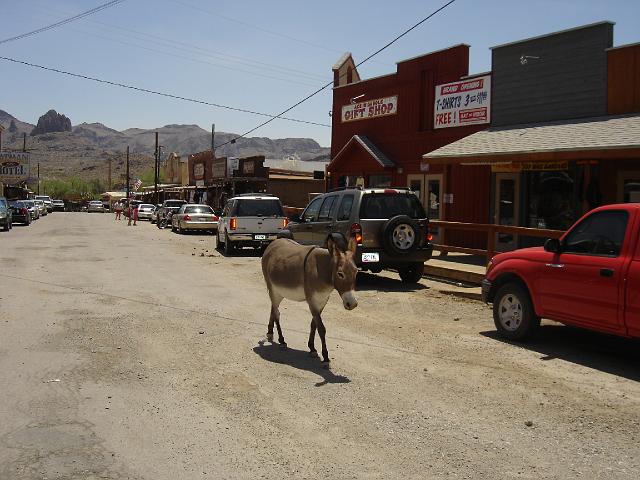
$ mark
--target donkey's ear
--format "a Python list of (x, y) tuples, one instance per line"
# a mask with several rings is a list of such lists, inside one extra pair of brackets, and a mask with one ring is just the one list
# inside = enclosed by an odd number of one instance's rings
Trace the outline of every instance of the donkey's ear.
[(327, 247), (330, 254), (331, 255), (333, 256), (335, 251), (337, 250), (337, 248), (333, 239), (331, 236), (332, 235), (329, 235), (326, 240)]
[(357, 247), (357, 243), (355, 237), (356, 236), (350, 236), (347, 249), (350, 251), (355, 255)]

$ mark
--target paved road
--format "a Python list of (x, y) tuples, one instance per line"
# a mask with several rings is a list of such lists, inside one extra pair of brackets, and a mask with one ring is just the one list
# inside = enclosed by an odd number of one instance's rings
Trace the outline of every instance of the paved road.
[(325, 311), (332, 368), (325, 370), (305, 352), (310, 316), (304, 304), (283, 303), (282, 320), (289, 351), (264, 343), (269, 305), (257, 257), (224, 258), (214, 251), (212, 236), (173, 234), (146, 223), (131, 228), (105, 214), (57, 213), (0, 235), (0, 479), (70, 479), (337, 478), (638, 479), (640, 470), (640, 380), (638, 344), (548, 324), (537, 341), (524, 347), (501, 342), (494, 336), (489, 307), (474, 301), (446, 294), (438, 283), (426, 282), (407, 290), (394, 276), (362, 275), (359, 280), (359, 308), (347, 313), (335, 293)]

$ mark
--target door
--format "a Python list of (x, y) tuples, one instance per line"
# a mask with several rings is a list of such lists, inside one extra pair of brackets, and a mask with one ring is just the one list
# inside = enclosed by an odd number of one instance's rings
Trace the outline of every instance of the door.
[[(430, 175), (419, 174), (407, 175), (408, 187), (416, 193), (427, 213), (429, 220), (441, 220), (442, 191), (443, 174), (428, 174)], [(437, 244), (441, 243), (441, 233), (438, 228), (432, 227), (430, 229), (433, 236), (433, 243)]]
[(617, 199), (618, 203), (635, 203), (640, 202), (640, 171), (636, 171), (632, 172), (628, 171), (624, 171), (618, 173), (618, 180)]
[(553, 255), (549, 262), (544, 264), (538, 283), (539, 297), (543, 315), (553, 319), (565, 320), (569, 323), (615, 332), (622, 328), (621, 308), (623, 282), (629, 255), (626, 246), (631, 240), (627, 227), (629, 220), (627, 211), (619, 210), (607, 210), (593, 213), (585, 218), (570, 231), (562, 240), (561, 253)]
[[(519, 225), (519, 216), (520, 174), (516, 173), (497, 173), (495, 179), (495, 190), (494, 223), (499, 225), (514, 226)], [(495, 246), (496, 251), (507, 251), (517, 249), (517, 235), (505, 233), (496, 233)]]
[(308, 245), (313, 244), (313, 233), (314, 223), (317, 219), (322, 202), (324, 198), (322, 195), (314, 199), (307, 207), (302, 214), (300, 223), (294, 223), (290, 224), (289, 228), (292, 233), (295, 240), (299, 243)]
[(334, 221), (336, 210), (338, 206), (339, 195), (329, 195), (325, 197), (322, 203), (316, 220), (313, 224), (312, 231), (312, 236), (311, 240), (314, 245), (323, 245), (328, 235), (331, 233)]

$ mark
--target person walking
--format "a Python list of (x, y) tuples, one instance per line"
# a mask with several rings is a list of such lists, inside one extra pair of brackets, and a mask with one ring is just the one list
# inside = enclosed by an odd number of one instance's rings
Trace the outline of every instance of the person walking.
[(122, 208), (122, 204), (119, 202), (118, 201), (115, 205), (115, 220), (121, 220)]

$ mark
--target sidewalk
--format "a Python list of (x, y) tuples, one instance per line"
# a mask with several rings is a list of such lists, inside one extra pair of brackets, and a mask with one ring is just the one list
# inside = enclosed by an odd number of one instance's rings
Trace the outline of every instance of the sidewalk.
[(484, 257), (470, 255), (457, 253), (450, 253), (444, 257), (437, 252), (425, 264), (424, 276), (428, 279), (438, 284), (438, 289), (442, 292), (474, 299), (481, 300), (481, 291), (480, 286), (485, 274), (486, 265), (486, 261)]

